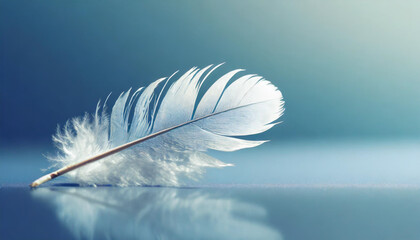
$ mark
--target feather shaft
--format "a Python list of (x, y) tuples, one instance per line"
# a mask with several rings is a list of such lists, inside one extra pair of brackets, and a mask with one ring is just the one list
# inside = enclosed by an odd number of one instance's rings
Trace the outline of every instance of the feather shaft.
[(202, 117), (197, 118), (175, 126), (167, 128), (138, 139), (121, 145), (105, 152), (78, 163), (66, 166), (58, 170), (51, 173), (45, 175), (39, 178), (30, 184), (30, 188), (34, 188), (59, 176), (88, 164), (107, 157), (114, 154), (131, 147), (135, 145), (153, 138), (176, 129), (210, 117), (242, 108), (248, 107), (250, 106), (259, 104), (273, 100), (279, 100), (277, 99), (271, 99), (244, 105), (213, 113)]

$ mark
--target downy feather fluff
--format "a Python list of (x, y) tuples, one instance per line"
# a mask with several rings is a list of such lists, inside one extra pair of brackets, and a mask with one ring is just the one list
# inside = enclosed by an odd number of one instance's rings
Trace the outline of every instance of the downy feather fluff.
[(59, 150), (59, 154), (55, 157), (50, 158), (54, 163), (53, 167), (61, 167), (78, 162), (123, 144), (173, 126), (181, 124), (197, 118), (207, 117), (165, 133), (98, 161), (85, 165), (66, 174), (71, 180), (81, 184), (110, 184), (123, 186), (132, 185), (179, 185), (182, 180), (191, 179), (195, 180), (204, 173), (205, 168), (232, 166), (203, 153), (209, 149), (224, 151), (231, 151), (258, 146), (264, 142), (245, 140), (236, 137), (261, 133), (273, 127), (274, 123), (283, 113), (282, 93), (267, 80), (254, 74), (244, 75), (234, 80), (234, 76), (244, 69), (232, 70), (216, 80), (204, 93), (201, 99), (197, 99), (202, 84), (219, 65), (214, 67), (210, 65), (202, 69), (192, 68), (175, 81), (171, 81), (172, 77), (159, 79), (144, 88), (140, 88), (131, 95), (131, 90), (121, 93), (112, 108), (110, 115), (106, 113), (106, 104), (98, 103), (95, 114), (73, 119), (67, 122), (63, 129), (59, 129), (53, 139)]

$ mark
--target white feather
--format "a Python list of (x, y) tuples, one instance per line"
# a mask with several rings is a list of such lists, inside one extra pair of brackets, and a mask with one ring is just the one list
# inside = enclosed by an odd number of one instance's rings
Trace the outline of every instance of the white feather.
[[(204, 94), (201, 100), (197, 100), (202, 83), (216, 67), (209, 66), (203, 69), (192, 68), (171, 84), (168, 84), (172, 77), (159, 79), (145, 88), (140, 88), (129, 98), (131, 90), (121, 94), (115, 102), (109, 117), (104, 106), (101, 112), (99, 103), (92, 120), (87, 114), (82, 118), (76, 118), (67, 123), (62, 131), (59, 130), (53, 138), (61, 153), (52, 159), (58, 168), (76, 163), (120, 145), (162, 130), (200, 118), (201, 119), (155, 137), (116, 154), (74, 170), (65, 175), (82, 184), (145, 185), (177, 185), (184, 179), (197, 179), (204, 171), (206, 167), (224, 167), (230, 165), (213, 158), (204, 153), (208, 149), (223, 151), (231, 151), (258, 146), (265, 141), (244, 140), (236, 137), (264, 132), (275, 125), (274, 121), (282, 115), (283, 109), (282, 93), (268, 81), (257, 75), (245, 75), (232, 82), (233, 76), (242, 70), (234, 70), (220, 77)], [(164, 80), (165, 82), (158, 95), (157, 90)]]

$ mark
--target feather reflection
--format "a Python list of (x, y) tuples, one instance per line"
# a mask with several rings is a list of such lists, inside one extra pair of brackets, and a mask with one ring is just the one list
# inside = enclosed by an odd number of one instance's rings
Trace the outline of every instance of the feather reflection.
[(266, 224), (267, 216), (265, 209), (255, 204), (242, 202), (238, 199), (228, 198), (214, 191), (199, 189), (151, 188), (116, 188), (112, 187), (92, 188), (78, 188), (55, 187), (35, 189), (32, 193), (34, 197), (44, 199), (55, 209), (57, 217), (77, 239), (281, 239), (280, 233), (272, 227)]

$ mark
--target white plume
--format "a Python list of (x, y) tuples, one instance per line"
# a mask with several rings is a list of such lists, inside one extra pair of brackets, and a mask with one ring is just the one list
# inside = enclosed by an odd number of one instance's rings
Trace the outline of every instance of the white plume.
[(244, 140), (236, 137), (264, 132), (272, 127), (283, 112), (282, 93), (268, 81), (257, 75), (245, 75), (232, 82), (233, 76), (242, 70), (234, 70), (222, 76), (210, 86), (201, 99), (197, 100), (201, 85), (217, 67), (209, 66), (203, 69), (192, 68), (171, 84), (171, 77), (159, 79), (145, 88), (140, 88), (130, 96), (131, 89), (120, 95), (113, 106), (109, 117), (106, 113), (106, 107), (98, 104), (95, 114), (91, 117), (87, 114), (83, 117), (68, 121), (63, 130), (59, 129), (53, 139), (60, 151), (59, 155), (50, 159), (55, 162), (54, 168), (76, 163), (120, 145), (168, 128), (196, 119), (201, 119), (155, 137), (116, 154), (74, 170), (66, 174), (70, 179), (82, 184), (109, 184), (125, 186), (130, 185), (177, 185), (184, 179), (197, 179), (204, 171), (205, 167), (224, 167), (230, 165), (213, 158), (203, 152), (209, 149), (224, 151), (231, 151), (258, 146), (264, 142)]

